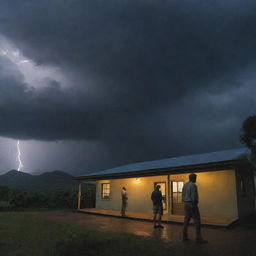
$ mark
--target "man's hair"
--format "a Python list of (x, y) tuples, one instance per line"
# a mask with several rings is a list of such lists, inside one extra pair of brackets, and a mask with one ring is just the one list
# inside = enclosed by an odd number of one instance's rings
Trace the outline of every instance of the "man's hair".
[(196, 179), (197, 175), (195, 173), (191, 173), (189, 176), (189, 180), (192, 181)]
[(160, 185), (156, 185), (155, 189), (158, 189), (156, 190), (160, 189), (161, 186)]
[(122, 189), (126, 190), (125, 186), (124, 188), (123, 186)]

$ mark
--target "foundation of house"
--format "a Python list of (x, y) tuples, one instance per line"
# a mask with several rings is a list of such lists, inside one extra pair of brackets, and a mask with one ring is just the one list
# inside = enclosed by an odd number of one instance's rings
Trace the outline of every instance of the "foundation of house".
[[(152, 221), (153, 215), (153, 214), (144, 213), (138, 212), (126, 212), (127, 217), (122, 217), (120, 213), (120, 211), (110, 210), (91, 208), (84, 208), (86, 209), (82, 209), (76, 210), (81, 213), (82, 213), (99, 215), (117, 217), (130, 219), (144, 221)], [(202, 216), (201, 219), (201, 223), (203, 226), (222, 227), (226, 228), (229, 227), (237, 221), (237, 219), (229, 218), (222, 218), (206, 217)], [(162, 218), (163, 223), (176, 223), (183, 224), (184, 216), (180, 215), (170, 215), (164, 214)], [(193, 223), (193, 220), (191, 220), (191, 223)]]

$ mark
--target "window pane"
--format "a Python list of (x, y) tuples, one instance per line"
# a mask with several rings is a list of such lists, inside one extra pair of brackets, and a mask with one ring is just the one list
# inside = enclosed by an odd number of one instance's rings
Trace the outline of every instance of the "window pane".
[(181, 182), (178, 182), (178, 192), (182, 192), (183, 184), (185, 183)]
[(178, 202), (178, 203), (182, 203), (182, 193), (178, 193), (178, 200), (177, 198)]
[(178, 201), (178, 193), (173, 193), (173, 203), (177, 203)]
[(110, 184), (108, 183), (103, 183), (102, 186), (102, 198), (105, 199), (109, 199), (110, 191)]
[(175, 182), (172, 182), (173, 187), (172, 185), (173, 191), (173, 192), (177, 192), (178, 191), (177, 188), (177, 182), (173, 181)]
[(166, 202), (167, 201), (163, 200), (163, 209), (166, 210)]

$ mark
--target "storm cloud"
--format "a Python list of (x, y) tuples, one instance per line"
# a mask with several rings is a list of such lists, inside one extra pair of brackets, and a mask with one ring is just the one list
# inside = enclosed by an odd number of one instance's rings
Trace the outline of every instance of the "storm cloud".
[[(256, 36), (256, 1), (207, 1), (125, 0), (121, 1), (115, 0), (104, 1), (96, 0), (44, 0), (40, 1), (32, 0), (24, 2), (12, 0), (1, 4), (0, 25), (0, 34), (26, 57), (38, 67), (58, 68), (65, 79), (65, 83), (53, 75), (43, 80), (43, 86), (27, 81), (17, 63), (6, 55), (0, 57), (0, 136), (16, 139), (46, 141), (74, 141), (88, 143), (95, 143), (92, 160), (78, 161), (81, 169), (99, 169), (130, 162), (149, 160), (178, 155), (220, 150), (239, 146), (239, 131), (242, 122), (246, 117), (255, 113), (256, 102), (255, 98)], [(82, 158), (90, 149), (80, 150), (76, 153)], [(102, 157), (102, 147), (109, 157)]]

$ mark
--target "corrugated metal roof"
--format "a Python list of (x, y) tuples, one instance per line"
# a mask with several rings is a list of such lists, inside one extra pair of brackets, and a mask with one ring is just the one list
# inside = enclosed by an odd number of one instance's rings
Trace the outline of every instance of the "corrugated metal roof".
[(134, 163), (113, 168), (97, 172), (89, 173), (79, 176), (80, 178), (84, 177), (101, 176), (119, 174), (133, 172), (148, 170), (171, 168), (186, 166), (191, 166), (205, 164), (215, 163), (228, 161), (237, 160), (243, 155), (248, 153), (248, 149), (244, 148), (240, 148), (236, 149), (228, 150), (201, 154), (197, 154), (177, 157), (158, 160), (144, 162)]

